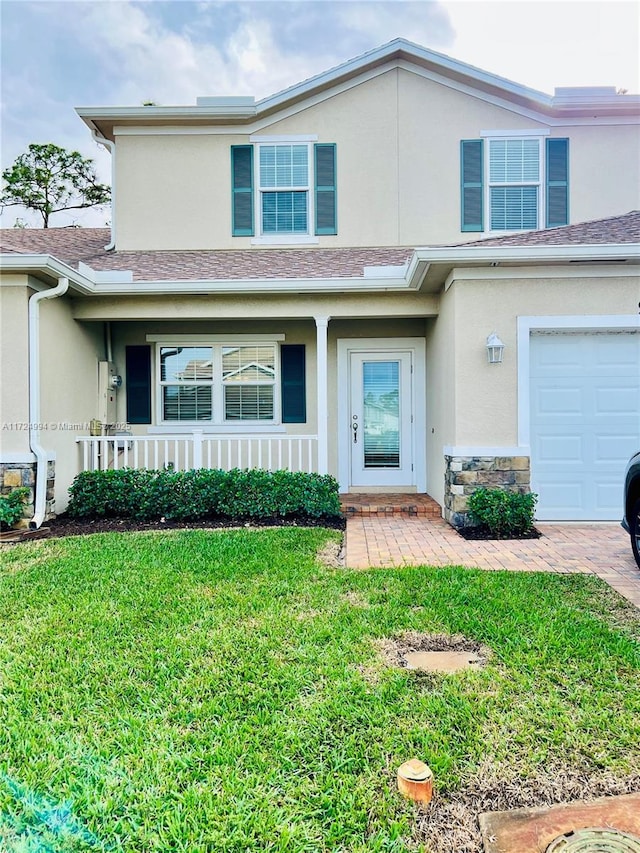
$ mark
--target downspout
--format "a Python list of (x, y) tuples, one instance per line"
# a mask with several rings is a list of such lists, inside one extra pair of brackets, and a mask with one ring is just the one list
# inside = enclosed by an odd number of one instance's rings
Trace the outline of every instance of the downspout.
[(94, 126), (91, 130), (92, 137), (96, 143), (108, 149), (111, 155), (111, 241), (103, 248), (107, 251), (115, 249), (115, 195), (116, 191), (115, 184), (115, 143), (103, 136)]
[(29, 300), (28, 328), (29, 342), (29, 436), (30, 448), (36, 459), (36, 479), (34, 509), (34, 516), (28, 525), (33, 529), (38, 529), (43, 523), (46, 510), (47, 454), (40, 442), (40, 360), (39, 305), (42, 300), (55, 298), (66, 293), (69, 286), (69, 279), (61, 276), (56, 287), (33, 294)]
[(112, 334), (111, 333), (111, 323), (107, 320), (105, 323), (105, 353), (107, 362), (113, 362)]

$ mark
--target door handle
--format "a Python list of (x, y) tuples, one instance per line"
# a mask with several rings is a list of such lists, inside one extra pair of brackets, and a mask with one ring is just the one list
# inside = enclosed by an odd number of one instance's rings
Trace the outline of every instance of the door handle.
[(354, 439), (354, 443), (357, 443), (357, 439), (358, 423), (354, 421), (352, 424), (353, 435)]

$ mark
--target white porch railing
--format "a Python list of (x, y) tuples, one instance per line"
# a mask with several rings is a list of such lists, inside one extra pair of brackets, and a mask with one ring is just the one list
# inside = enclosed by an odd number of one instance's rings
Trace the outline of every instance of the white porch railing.
[(296, 472), (317, 472), (318, 441), (316, 435), (206, 434), (195, 432), (190, 434), (146, 436), (121, 435), (107, 436), (80, 436), (75, 439), (81, 448), (83, 470), (116, 470), (122, 468), (140, 468), (185, 470), (203, 468), (229, 470), (235, 468), (255, 468), (269, 470), (285, 469)]

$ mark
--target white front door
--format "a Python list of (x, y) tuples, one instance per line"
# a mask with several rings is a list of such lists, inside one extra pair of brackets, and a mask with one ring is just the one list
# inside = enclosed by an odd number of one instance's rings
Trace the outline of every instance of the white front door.
[(414, 466), (412, 351), (380, 350), (376, 351), (352, 351), (349, 355), (349, 420), (342, 423), (342, 429), (348, 430), (348, 442), (350, 449), (350, 485), (358, 487), (410, 486), (415, 483)]

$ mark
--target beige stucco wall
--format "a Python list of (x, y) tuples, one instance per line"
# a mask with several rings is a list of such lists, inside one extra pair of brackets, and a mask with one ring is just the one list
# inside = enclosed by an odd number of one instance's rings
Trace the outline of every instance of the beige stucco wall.
[[(622, 315), (637, 316), (640, 293), (640, 276), (585, 277), (569, 271), (569, 278), (549, 277), (549, 272), (540, 269), (528, 271), (526, 279), (505, 272), (505, 278), (461, 280), (462, 273), (442, 299), (443, 313), (450, 301), (454, 301), (457, 330), (451, 352), (455, 390), (454, 418), (443, 444), (465, 445), (517, 445), (518, 434), (517, 411), (517, 318), (521, 316)], [(505, 344), (504, 361), (501, 365), (488, 365), (486, 353), (486, 336), (495, 330)]]
[(0, 387), (1, 391), (0, 404), (0, 460), (14, 461), (15, 454), (29, 454), (28, 341), (28, 300), (31, 293), (28, 276), (3, 274), (0, 280)]
[(454, 356), (457, 336), (456, 321), (457, 292), (449, 291), (446, 299), (441, 299), (439, 317), (428, 320), (426, 326), (426, 388), (427, 428), (425, 437), (427, 466), (427, 492), (442, 505), (444, 492), (444, 460), (442, 450), (444, 444), (450, 443), (450, 436), (454, 434), (456, 393), (455, 360)]
[[(640, 129), (637, 125), (612, 127), (571, 127), (570, 160), (570, 214), (572, 223), (625, 213), (640, 208)], [(560, 136), (564, 134), (554, 130), (553, 136)]]
[(117, 138), (116, 161), (116, 187), (115, 206), (116, 244), (118, 249), (187, 249), (222, 248), (231, 246), (231, 204), (230, 145), (247, 143), (247, 136), (180, 135), (156, 136), (121, 136)]
[[(254, 132), (262, 135), (317, 134), (319, 141), (337, 144), (338, 236), (320, 236), (320, 246), (421, 245), (461, 241), (476, 236), (460, 233), (460, 183), (459, 140), (478, 137), (485, 130), (546, 129), (548, 125), (403, 69), (393, 69), (286, 117), (263, 123)], [(230, 145), (248, 143), (250, 134), (217, 132), (192, 134), (117, 135), (115, 224), (118, 249), (241, 248), (251, 247), (251, 237), (231, 237), (231, 200)], [(553, 127), (550, 135), (570, 138), (570, 213), (572, 222), (627, 212), (640, 204), (640, 128), (636, 126)]]
[(255, 320), (275, 319), (280, 320), (311, 318), (315, 316), (328, 316), (332, 318), (361, 318), (433, 316), (438, 312), (439, 300), (437, 295), (412, 292), (383, 292), (378, 294), (374, 293), (302, 294), (264, 296), (239, 294), (153, 297), (96, 297), (78, 300), (74, 308), (74, 317), (79, 320), (130, 320), (134, 319), (183, 321), (184, 320), (221, 319), (233, 321), (243, 318)]
[(47, 427), (41, 434), (41, 443), (45, 450), (56, 452), (56, 512), (64, 511), (67, 503), (67, 489), (79, 469), (80, 453), (75, 441), (77, 434), (88, 434), (89, 421), (97, 415), (97, 385), (98, 361), (104, 358), (103, 323), (83, 324), (74, 320), (72, 314), (72, 300), (66, 297), (40, 303), (41, 368), (41, 419)]
[[(75, 321), (72, 316), (72, 299), (67, 296), (40, 302), (40, 380), (41, 386), (40, 409), (40, 443), (45, 451), (55, 456), (56, 512), (64, 511), (67, 503), (67, 489), (78, 470), (79, 456), (75, 436), (88, 431), (89, 420), (96, 416), (97, 390), (97, 361), (103, 357), (103, 323), (85, 324)], [(3, 275), (0, 288), (0, 419), (2, 426), (0, 433), (0, 461), (26, 462), (31, 456), (29, 441), (29, 365), (28, 302), (36, 282), (29, 277)]]

